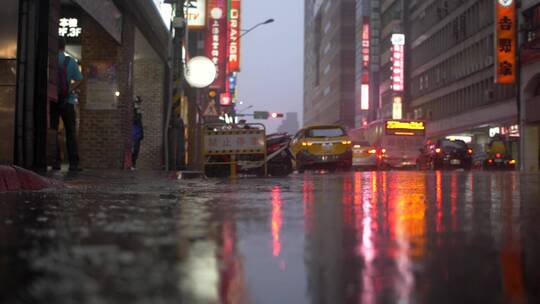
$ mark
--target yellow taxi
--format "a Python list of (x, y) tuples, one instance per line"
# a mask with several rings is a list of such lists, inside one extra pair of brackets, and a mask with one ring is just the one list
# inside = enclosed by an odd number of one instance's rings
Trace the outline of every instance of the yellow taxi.
[(340, 168), (346, 170), (350, 170), (352, 166), (352, 142), (343, 127), (336, 125), (319, 125), (305, 128), (299, 131), (294, 137), (291, 142), (291, 151), (294, 157), (297, 171), (301, 173), (308, 169), (326, 169), (333, 170)]

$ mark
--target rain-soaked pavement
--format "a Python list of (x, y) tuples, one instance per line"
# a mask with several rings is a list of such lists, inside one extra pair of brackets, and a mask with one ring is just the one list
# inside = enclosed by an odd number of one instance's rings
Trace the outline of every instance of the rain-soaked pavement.
[(138, 173), (119, 173), (106, 179), (86, 178), (66, 178), (69, 186), (66, 190), (20, 194), (0, 194), (0, 303), (411, 303), (540, 303), (540, 175), (524, 175), (508, 172), (368, 172), (296, 175), (283, 179), (200, 180), (176, 181), (159, 174)]

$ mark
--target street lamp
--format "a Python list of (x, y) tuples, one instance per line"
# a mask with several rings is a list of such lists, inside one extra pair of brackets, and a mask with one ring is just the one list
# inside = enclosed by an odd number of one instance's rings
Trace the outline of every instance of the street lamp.
[(275, 21), (273, 18), (270, 18), (263, 22), (257, 24), (250, 28), (246, 30), (243, 30), (243, 33), (238, 37), (240, 38), (244, 36), (256, 28), (262, 25), (264, 25), (272, 23)]
[(250, 105), (243, 109), (238, 111), (237, 114), (241, 114), (241, 113), (246, 111), (254, 107), (252, 106), (254, 105)]

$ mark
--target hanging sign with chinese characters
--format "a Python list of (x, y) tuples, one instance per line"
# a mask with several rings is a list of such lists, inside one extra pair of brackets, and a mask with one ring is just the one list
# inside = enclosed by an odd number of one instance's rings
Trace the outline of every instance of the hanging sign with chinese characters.
[(208, 25), (206, 43), (206, 54), (216, 66), (217, 74), (215, 82), (210, 86), (223, 92), (226, 88), (227, 60), (227, 0), (210, 0), (208, 3), (209, 16), (208, 17)]
[(517, 45), (516, 40), (516, 23), (515, 0), (496, 0), (496, 20), (495, 24), (496, 28), (495, 51), (496, 56), (495, 69), (495, 82), (501, 84), (513, 84), (516, 80), (516, 49)]
[(67, 42), (79, 42), (81, 37), (82, 31), (79, 18), (73, 17), (63, 17), (59, 19), (58, 35), (65, 38)]
[(392, 46), (392, 59), (391, 57), (392, 65), (392, 74), (391, 78), (392, 82), (392, 90), (395, 92), (402, 92), (404, 89), (404, 58), (405, 34), (393, 34), (391, 38)]
[(369, 17), (364, 17), (363, 20), (362, 35), (361, 39), (362, 45), (362, 61), (363, 69), (367, 69), (369, 68), (370, 58), (370, 28)]
[(240, 35), (241, 13), (241, 0), (229, 0), (229, 11), (228, 15), (229, 31), (229, 57), (228, 55), (229, 72), (236, 72), (240, 71)]

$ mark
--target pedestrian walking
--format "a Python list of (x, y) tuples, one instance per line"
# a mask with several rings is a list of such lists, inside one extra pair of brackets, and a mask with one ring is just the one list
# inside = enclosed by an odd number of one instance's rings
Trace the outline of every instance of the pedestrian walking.
[[(57, 80), (57, 86), (58, 100), (55, 102), (51, 102), (50, 111), (50, 118), (51, 128), (58, 132), (60, 117), (64, 125), (67, 147), (67, 151), (69, 162), (69, 171), (81, 171), (79, 164), (79, 159), (76, 125), (76, 113), (75, 109), (77, 101), (76, 90), (80, 85), (83, 79), (82, 73), (79, 69), (78, 63), (72, 58), (65, 54), (66, 41), (62, 38), (58, 39), (58, 57)], [(57, 149), (57, 153), (55, 161), (53, 164), (53, 170), (60, 170), (61, 158), (60, 153), (60, 149)], [(57, 137), (57, 147), (59, 146)]]
[(140, 96), (136, 96), (134, 102), (134, 114), (132, 128), (132, 170), (136, 170), (136, 164), (139, 154), (141, 142), (144, 138), (144, 130), (142, 122), (142, 114), (140, 110), (142, 100)]

